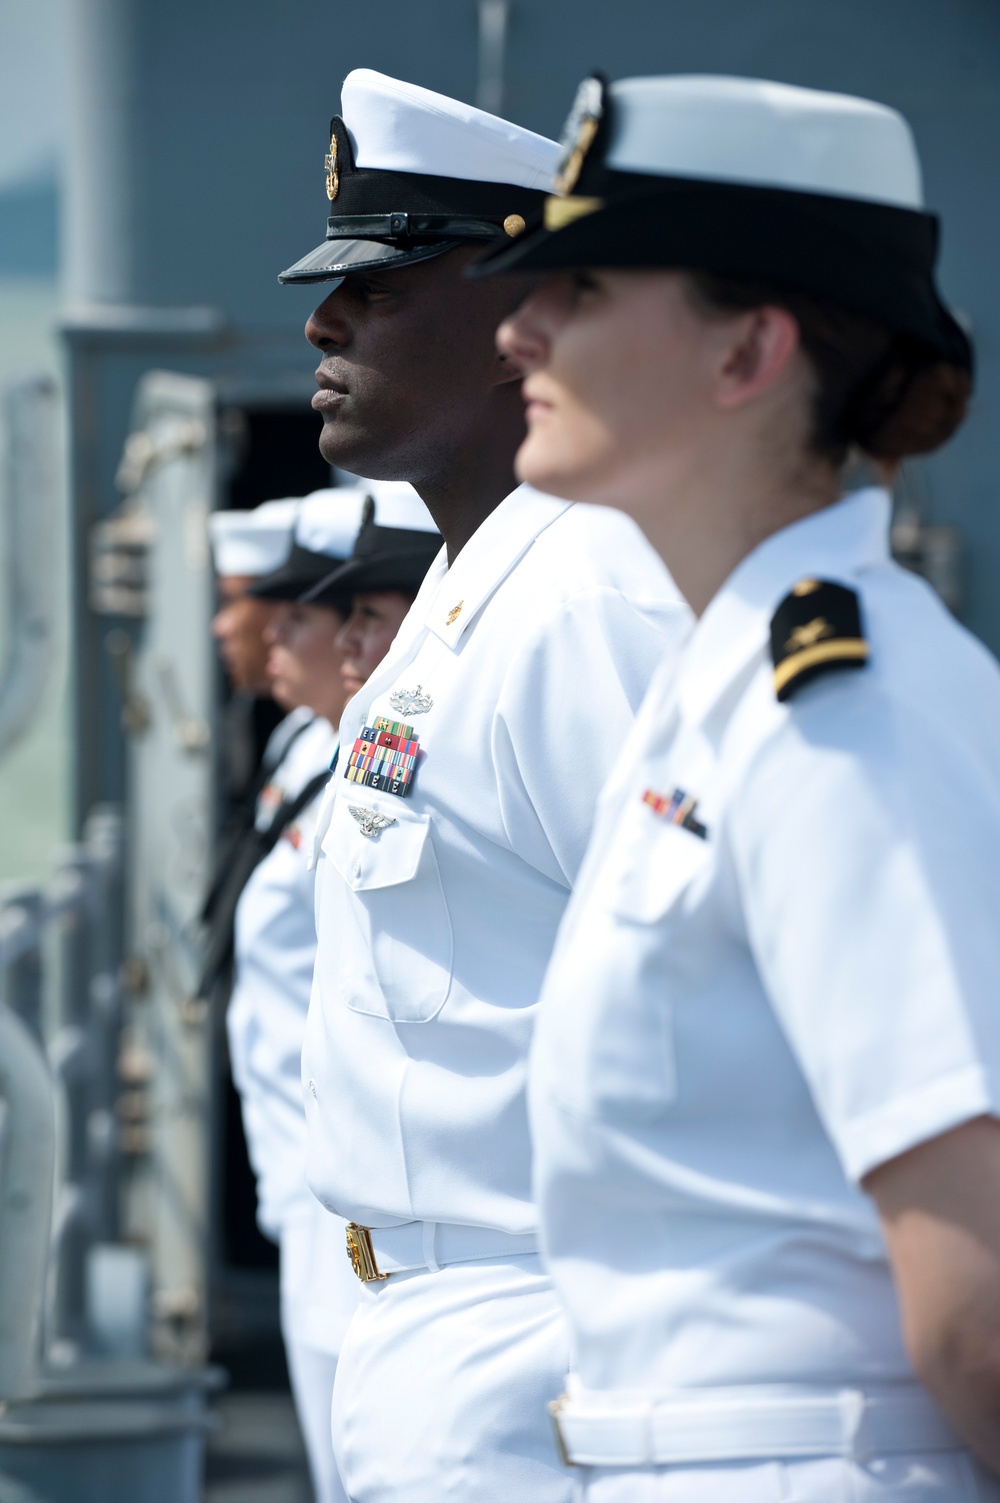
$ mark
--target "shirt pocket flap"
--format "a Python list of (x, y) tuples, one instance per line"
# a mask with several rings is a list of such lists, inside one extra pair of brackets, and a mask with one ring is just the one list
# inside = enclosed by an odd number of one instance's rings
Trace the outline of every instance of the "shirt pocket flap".
[(610, 883), (610, 900), (613, 911), (620, 917), (642, 923), (655, 923), (681, 902), (683, 894), (708, 864), (712, 854), (710, 842), (683, 828), (652, 817), (641, 818), (635, 838), (623, 849)]
[[(429, 832), (430, 817), (402, 808), (388, 808), (384, 800), (377, 805), (357, 802), (342, 793), (336, 800), (329, 826), (322, 840), (322, 848), (349, 887), (356, 891), (385, 888), (409, 882), (416, 876)], [(388, 821), (379, 827), (380, 820)]]

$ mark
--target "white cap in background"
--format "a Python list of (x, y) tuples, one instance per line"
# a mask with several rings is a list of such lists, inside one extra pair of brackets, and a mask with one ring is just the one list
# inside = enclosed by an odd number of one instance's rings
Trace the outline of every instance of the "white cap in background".
[(284, 561), (290, 549), (294, 525), (301, 502), (301, 498), (287, 498), (265, 502), (253, 509), (217, 511), (210, 514), (207, 522), (215, 570), (218, 575), (257, 578), (270, 573)]

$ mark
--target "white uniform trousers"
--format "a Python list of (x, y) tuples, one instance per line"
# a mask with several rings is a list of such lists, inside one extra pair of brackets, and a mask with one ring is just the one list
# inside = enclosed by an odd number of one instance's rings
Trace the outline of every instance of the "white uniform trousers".
[(316, 1503), (349, 1503), (335, 1462), (331, 1436), (332, 1399), (340, 1349), (356, 1307), (360, 1288), (345, 1252), (345, 1223), (314, 1201), (305, 1213), (290, 1218), (282, 1229), (280, 1247), (281, 1323), (293, 1398), (308, 1457)]
[(384, 1283), (366, 1284), (343, 1346), (336, 1380), (333, 1409), (334, 1451), (351, 1503), (572, 1503), (572, 1476), (560, 1463), (547, 1413), (546, 1402), (566, 1385), (568, 1355), (563, 1317), (537, 1254), (446, 1265), (438, 1270), (394, 1274)]
[(319, 1348), (307, 1344), (292, 1334), (284, 1332), (285, 1350), (295, 1408), (306, 1449), (316, 1503), (348, 1503), (347, 1494), (341, 1481), (334, 1457), (330, 1431), (330, 1418), (334, 1383), (338, 1358)]
[(666, 1466), (643, 1469), (573, 1467), (576, 1477), (573, 1503), (1000, 1503), (1000, 1481), (987, 1475), (965, 1452), (938, 1452), (868, 1459), (864, 1462), (841, 1458)]

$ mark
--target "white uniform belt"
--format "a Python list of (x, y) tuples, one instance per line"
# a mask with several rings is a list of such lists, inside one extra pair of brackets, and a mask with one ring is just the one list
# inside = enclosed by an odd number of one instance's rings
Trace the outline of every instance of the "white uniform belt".
[(381, 1281), (394, 1273), (424, 1269), (434, 1271), (449, 1264), (531, 1254), (537, 1252), (538, 1242), (535, 1233), (513, 1234), (494, 1229), (447, 1223), (413, 1221), (390, 1227), (364, 1227), (352, 1222), (347, 1225), (347, 1250), (356, 1274), (364, 1282)]
[(751, 1387), (697, 1390), (669, 1396), (650, 1395), (648, 1402), (615, 1400), (611, 1395), (584, 1391), (564, 1396), (549, 1406), (566, 1464), (617, 1467), (813, 1456), (847, 1456), (859, 1461), (878, 1455), (962, 1449), (963, 1444), (927, 1394), (915, 1384), (865, 1390)]

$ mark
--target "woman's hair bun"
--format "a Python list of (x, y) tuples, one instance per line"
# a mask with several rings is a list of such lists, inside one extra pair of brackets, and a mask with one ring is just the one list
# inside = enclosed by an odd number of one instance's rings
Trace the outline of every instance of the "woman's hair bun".
[(955, 433), (965, 418), (972, 390), (972, 375), (965, 369), (941, 360), (926, 350), (915, 348), (904, 354), (894, 346), (888, 361), (883, 364), (877, 381), (863, 383), (867, 389), (849, 404), (849, 423), (843, 436), (873, 458), (887, 462), (897, 462), (911, 456), (931, 452), (945, 443)]
[(965, 417), (972, 389), (972, 374), (964, 367), (947, 361), (923, 343), (891, 331), (876, 320), (836, 304), (761, 281), (723, 277), (700, 270), (686, 272), (686, 283), (694, 305), (707, 316), (722, 315), (768, 304), (785, 308), (797, 320), (802, 348), (816, 376), (810, 441), (813, 451), (838, 466), (844, 463), (852, 446), (879, 461), (892, 463), (937, 449), (953, 435)]

